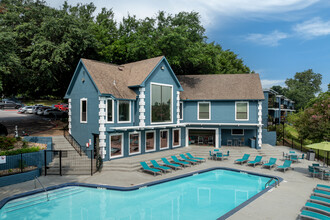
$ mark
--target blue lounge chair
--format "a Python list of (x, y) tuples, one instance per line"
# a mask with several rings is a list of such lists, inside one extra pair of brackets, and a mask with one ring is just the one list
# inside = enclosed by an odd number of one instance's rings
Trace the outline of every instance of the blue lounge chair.
[(171, 158), (172, 158), (174, 163), (179, 164), (183, 166), (191, 166), (189, 162), (184, 161), (180, 161), (176, 156), (171, 156)]
[(217, 152), (219, 153), (216, 153), (215, 158), (217, 160), (223, 160), (224, 158), (222, 153), (221, 152)]
[(140, 162), (141, 165), (143, 169), (143, 171), (149, 172), (154, 174), (154, 176), (157, 174), (161, 174), (162, 176), (162, 171), (158, 169), (152, 168), (150, 168), (146, 162)]
[(254, 161), (251, 161), (247, 162), (247, 165), (253, 165), (255, 167), (257, 165), (261, 164), (262, 162), (261, 163), (262, 157), (263, 156), (256, 156), (256, 157)]
[(330, 192), (328, 191), (321, 190), (315, 189), (313, 194), (317, 196), (328, 198), (330, 198)]
[(176, 170), (177, 169), (182, 169), (181, 165), (173, 163), (171, 163), (165, 158), (161, 158), (164, 163), (164, 165), (172, 168)]
[(193, 159), (203, 161), (205, 162), (207, 160), (205, 158), (197, 157), (192, 156), (190, 153), (186, 153), (186, 155), (187, 155), (189, 159)]
[(309, 200), (308, 201), (324, 205), (329, 207), (330, 205), (330, 199), (318, 196), (311, 196)]
[(309, 202), (307, 202), (303, 208), (304, 209), (305, 209), (321, 213), (329, 216), (330, 212), (330, 207), (323, 205), (315, 203)]
[(242, 165), (242, 164), (247, 162), (250, 156), (250, 154), (244, 154), (242, 158), (240, 159), (235, 160), (235, 163), (238, 163)]
[(188, 162), (194, 165), (198, 163), (199, 161), (200, 163), (200, 161), (192, 159), (187, 158), (184, 154), (180, 154), (180, 156), (182, 159), (183, 160)]
[(151, 162), (154, 168), (162, 170), (164, 173), (166, 172), (170, 172), (173, 170), (171, 168), (164, 166), (158, 164), (155, 160), (151, 160)]
[(321, 184), (317, 184), (316, 188), (319, 189), (326, 191), (330, 191), (330, 186)]
[(314, 168), (313, 166), (308, 166), (308, 171), (311, 175), (311, 177), (312, 175), (314, 179), (315, 175), (321, 174), (319, 170)]
[(313, 219), (328, 220), (330, 219), (330, 217), (327, 216), (322, 214), (307, 210), (302, 210), (301, 215), (300, 213), (300, 217), (306, 218), (309, 219)]
[(285, 160), (283, 164), (283, 165), (277, 167), (277, 170), (281, 170), (282, 168), (283, 172), (284, 172), (292, 167), (290, 167), (292, 163), (293, 162), (289, 160)]
[(276, 165), (277, 158), (270, 158), (269, 162), (264, 164), (263, 163), (263, 167), (268, 167), (270, 170), (273, 166), (277, 166)]

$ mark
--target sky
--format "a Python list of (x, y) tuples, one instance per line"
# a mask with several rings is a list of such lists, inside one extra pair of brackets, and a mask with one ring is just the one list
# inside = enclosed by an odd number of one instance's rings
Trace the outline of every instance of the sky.
[[(161, 1), (147, 0), (94, 0), (93, 2), (97, 9), (96, 13), (100, 12), (103, 7), (114, 10), (116, 21), (121, 21), (124, 16), (135, 15), (139, 18), (152, 17), (159, 11), (164, 11), (171, 14), (175, 14), (181, 11), (191, 11), (198, 12), (201, 17), (202, 24), (206, 30), (207, 42), (215, 42), (221, 45), (224, 50), (229, 49), (238, 55), (250, 69), (260, 74), (263, 88), (269, 88), (274, 85), (285, 86), (285, 80), (294, 77), (295, 73), (310, 69), (317, 73), (322, 74), (322, 90), (326, 92), (330, 79), (330, 1), (326, 0), (188, 0), (165, 0)], [(60, 8), (65, 0), (45, 0), (50, 7)], [(70, 5), (91, 3), (91, 0), (67, 0)]]

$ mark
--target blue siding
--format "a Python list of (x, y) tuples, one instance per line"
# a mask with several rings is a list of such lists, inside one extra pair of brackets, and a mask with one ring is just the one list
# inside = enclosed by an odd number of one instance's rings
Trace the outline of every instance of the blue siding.
[(262, 121), (263, 127), (267, 127), (268, 125), (268, 105), (269, 97), (269, 93), (268, 91), (264, 91), (264, 94), (265, 98), (262, 102)]
[(267, 131), (267, 129), (263, 129), (262, 131), (263, 137), (263, 143), (265, 144), (269, 144), (273, 146), (276, 146), (276, 131)]

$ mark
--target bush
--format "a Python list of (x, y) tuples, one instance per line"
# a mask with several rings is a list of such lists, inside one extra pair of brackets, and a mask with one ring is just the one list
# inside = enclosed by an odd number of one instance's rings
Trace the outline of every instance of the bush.
[(6, 156), (15, 155), (23, 153), (27, 153), (38, 152), (39, 150), (39, 148), (37, 147), (30, 147), (32, 148), (27, 148), (19, 149), (11, 151), (4, 151), (0, 152), (0, 156)]
[(0, 136), (0, 150), (9, 150), (14, 148), (14, 144), (17, 142), (16, 138), (12, 137), (8, 137)]

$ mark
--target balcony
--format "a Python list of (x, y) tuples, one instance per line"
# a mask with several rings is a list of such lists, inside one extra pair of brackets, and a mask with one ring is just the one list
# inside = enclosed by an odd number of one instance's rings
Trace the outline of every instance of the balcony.
[(268, 102), (268, 108), (279, 108), (279, 103), (277, 102)]

